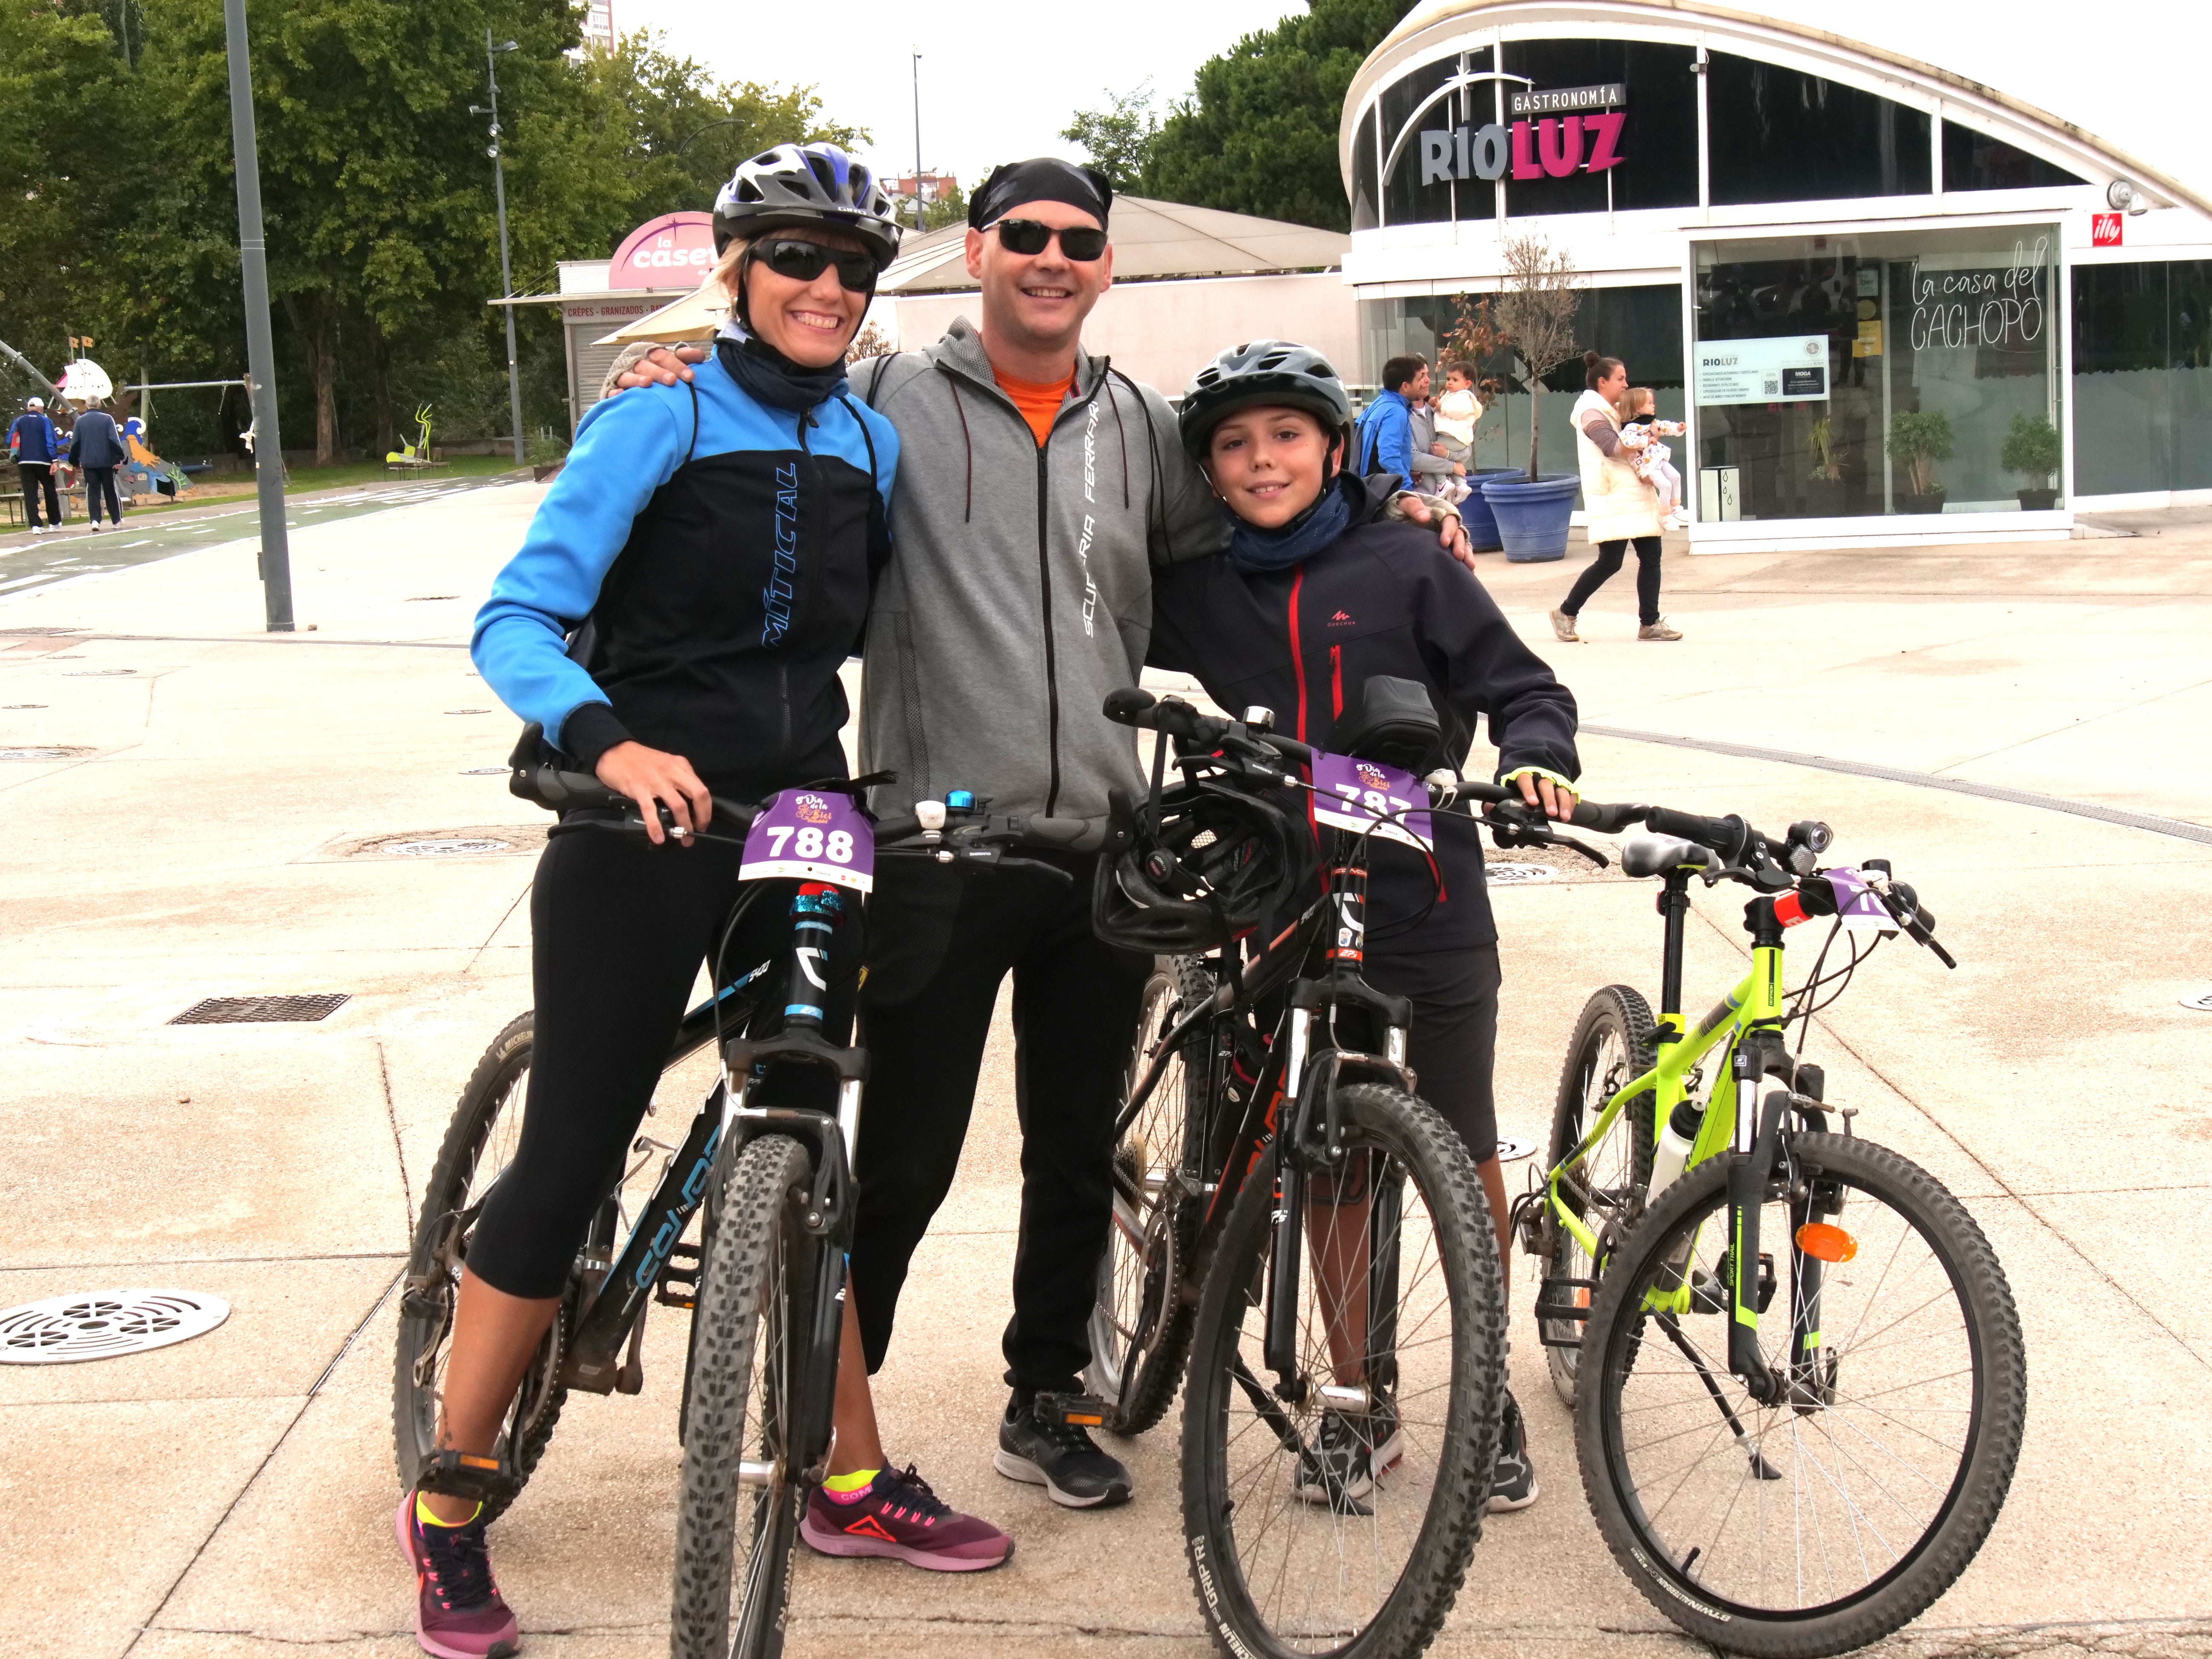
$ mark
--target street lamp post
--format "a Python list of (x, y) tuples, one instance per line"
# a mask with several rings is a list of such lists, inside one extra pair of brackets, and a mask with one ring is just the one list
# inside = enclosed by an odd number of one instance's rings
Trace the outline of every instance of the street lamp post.
[[(490, 117), (489, 155), (495, 162), (495, 199), (501, 254), (502, 298), (512, 301), (513, 294), (505, 203), (495, 68), (495, 56), (518, 49), (518, 41), (493, 44), (491, 28), (486, 27), (487, 74), (489, 100), (489, 106), (470, 106), (471, 114), (487, 114)], [(526, 459), (518, 370), (514, 307), (510, 304), (504, 306), (514, 459), (519, 466)]]
[(294, 621), (265, 248), (258, 169), (258, 153), (244, 0), (225, 0), (224, 10), (249, 377), (260, 538), (260, 574), (264, 585), (265, 626), (270, 632), (294, 632)]
[(917, 232), (921, 231), (923, 222), (923, 192), (921, 133), (919, 106), (919, 64), (921, 54), (917, 51), (912, 52), (915, 138), (915, 206)]

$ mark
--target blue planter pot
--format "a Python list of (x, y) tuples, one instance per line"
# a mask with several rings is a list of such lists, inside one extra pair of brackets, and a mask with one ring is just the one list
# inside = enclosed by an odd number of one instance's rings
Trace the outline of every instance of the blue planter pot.
[(1517, 562), (1558, 561), (1565, 557), (1573, 502), (1579, 488), (1579, 475), (1546, 475), (1532, 484), (1517, 473), (1484, 478), (1481, 491), (1498, 524), (1500, 537), (1509, 561)]
[(1482, 489), (1486, 481), (1493, 477), (1509, 480), (1523, 476), (1518, 469), (1481, 469), (1468, 477), (1474, 490), (1458, 507), (1473, 550), (1479, 552), (1498, 550), (1503, 545), (1498, 523)]

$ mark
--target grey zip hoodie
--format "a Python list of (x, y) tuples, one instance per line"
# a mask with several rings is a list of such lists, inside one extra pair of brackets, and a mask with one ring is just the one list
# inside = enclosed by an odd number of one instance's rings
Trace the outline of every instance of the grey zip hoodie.
[(1150, 641), (1152, 563), (1208, 556), (1227, 544), (1227, 519), (1181, 444), (1175, 416), (1159, 393), (1079, 351), (1073, 383), (1044, 447), (996, 382), (976, 331), (962, 318), (929, 349), (872, 359), (854, 366), (852, 390), (895, 422), (902, 447), (890, 518), (896, 551), (873, 596), (866, 635), (860, 733), (861, 770), (893, 769), (898, 781), (874, 790), (871, 805), (881, 814), (961, 788), (991, 798), (996, 810), (1087, 821), (1103, 830), (1109, 787), (1143, 788), (1133, 732), (1103, 717), (1106, 693), (1137, 683)]

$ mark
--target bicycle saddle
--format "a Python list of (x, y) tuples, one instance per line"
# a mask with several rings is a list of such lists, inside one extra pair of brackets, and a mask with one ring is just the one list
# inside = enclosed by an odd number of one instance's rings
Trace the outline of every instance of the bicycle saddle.
[(1632, 836), (1623, 844), (1620, 856), (1622, 871), (1630, 877), (1641, 878), (1658, 875), (1683, 866), (1703, 869), (1716, 862), (1713, 855), (1707, 848), (1680, 837), (1646, 832)]
[(1426, 690), (1413, 681), (1380, 675), (1364, 683), (1358, 710), (1337, 724), (1331, 744), (1340, 752), (1419, 772), (1442, 743), (1441, 723)]

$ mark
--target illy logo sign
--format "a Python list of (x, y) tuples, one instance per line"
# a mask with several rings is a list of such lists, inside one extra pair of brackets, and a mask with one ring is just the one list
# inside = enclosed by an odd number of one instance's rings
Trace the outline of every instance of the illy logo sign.
[(2096, 247), (2123, 246), (2124, 215), (2115, 212), (2092, 214), (2092, 245)]

